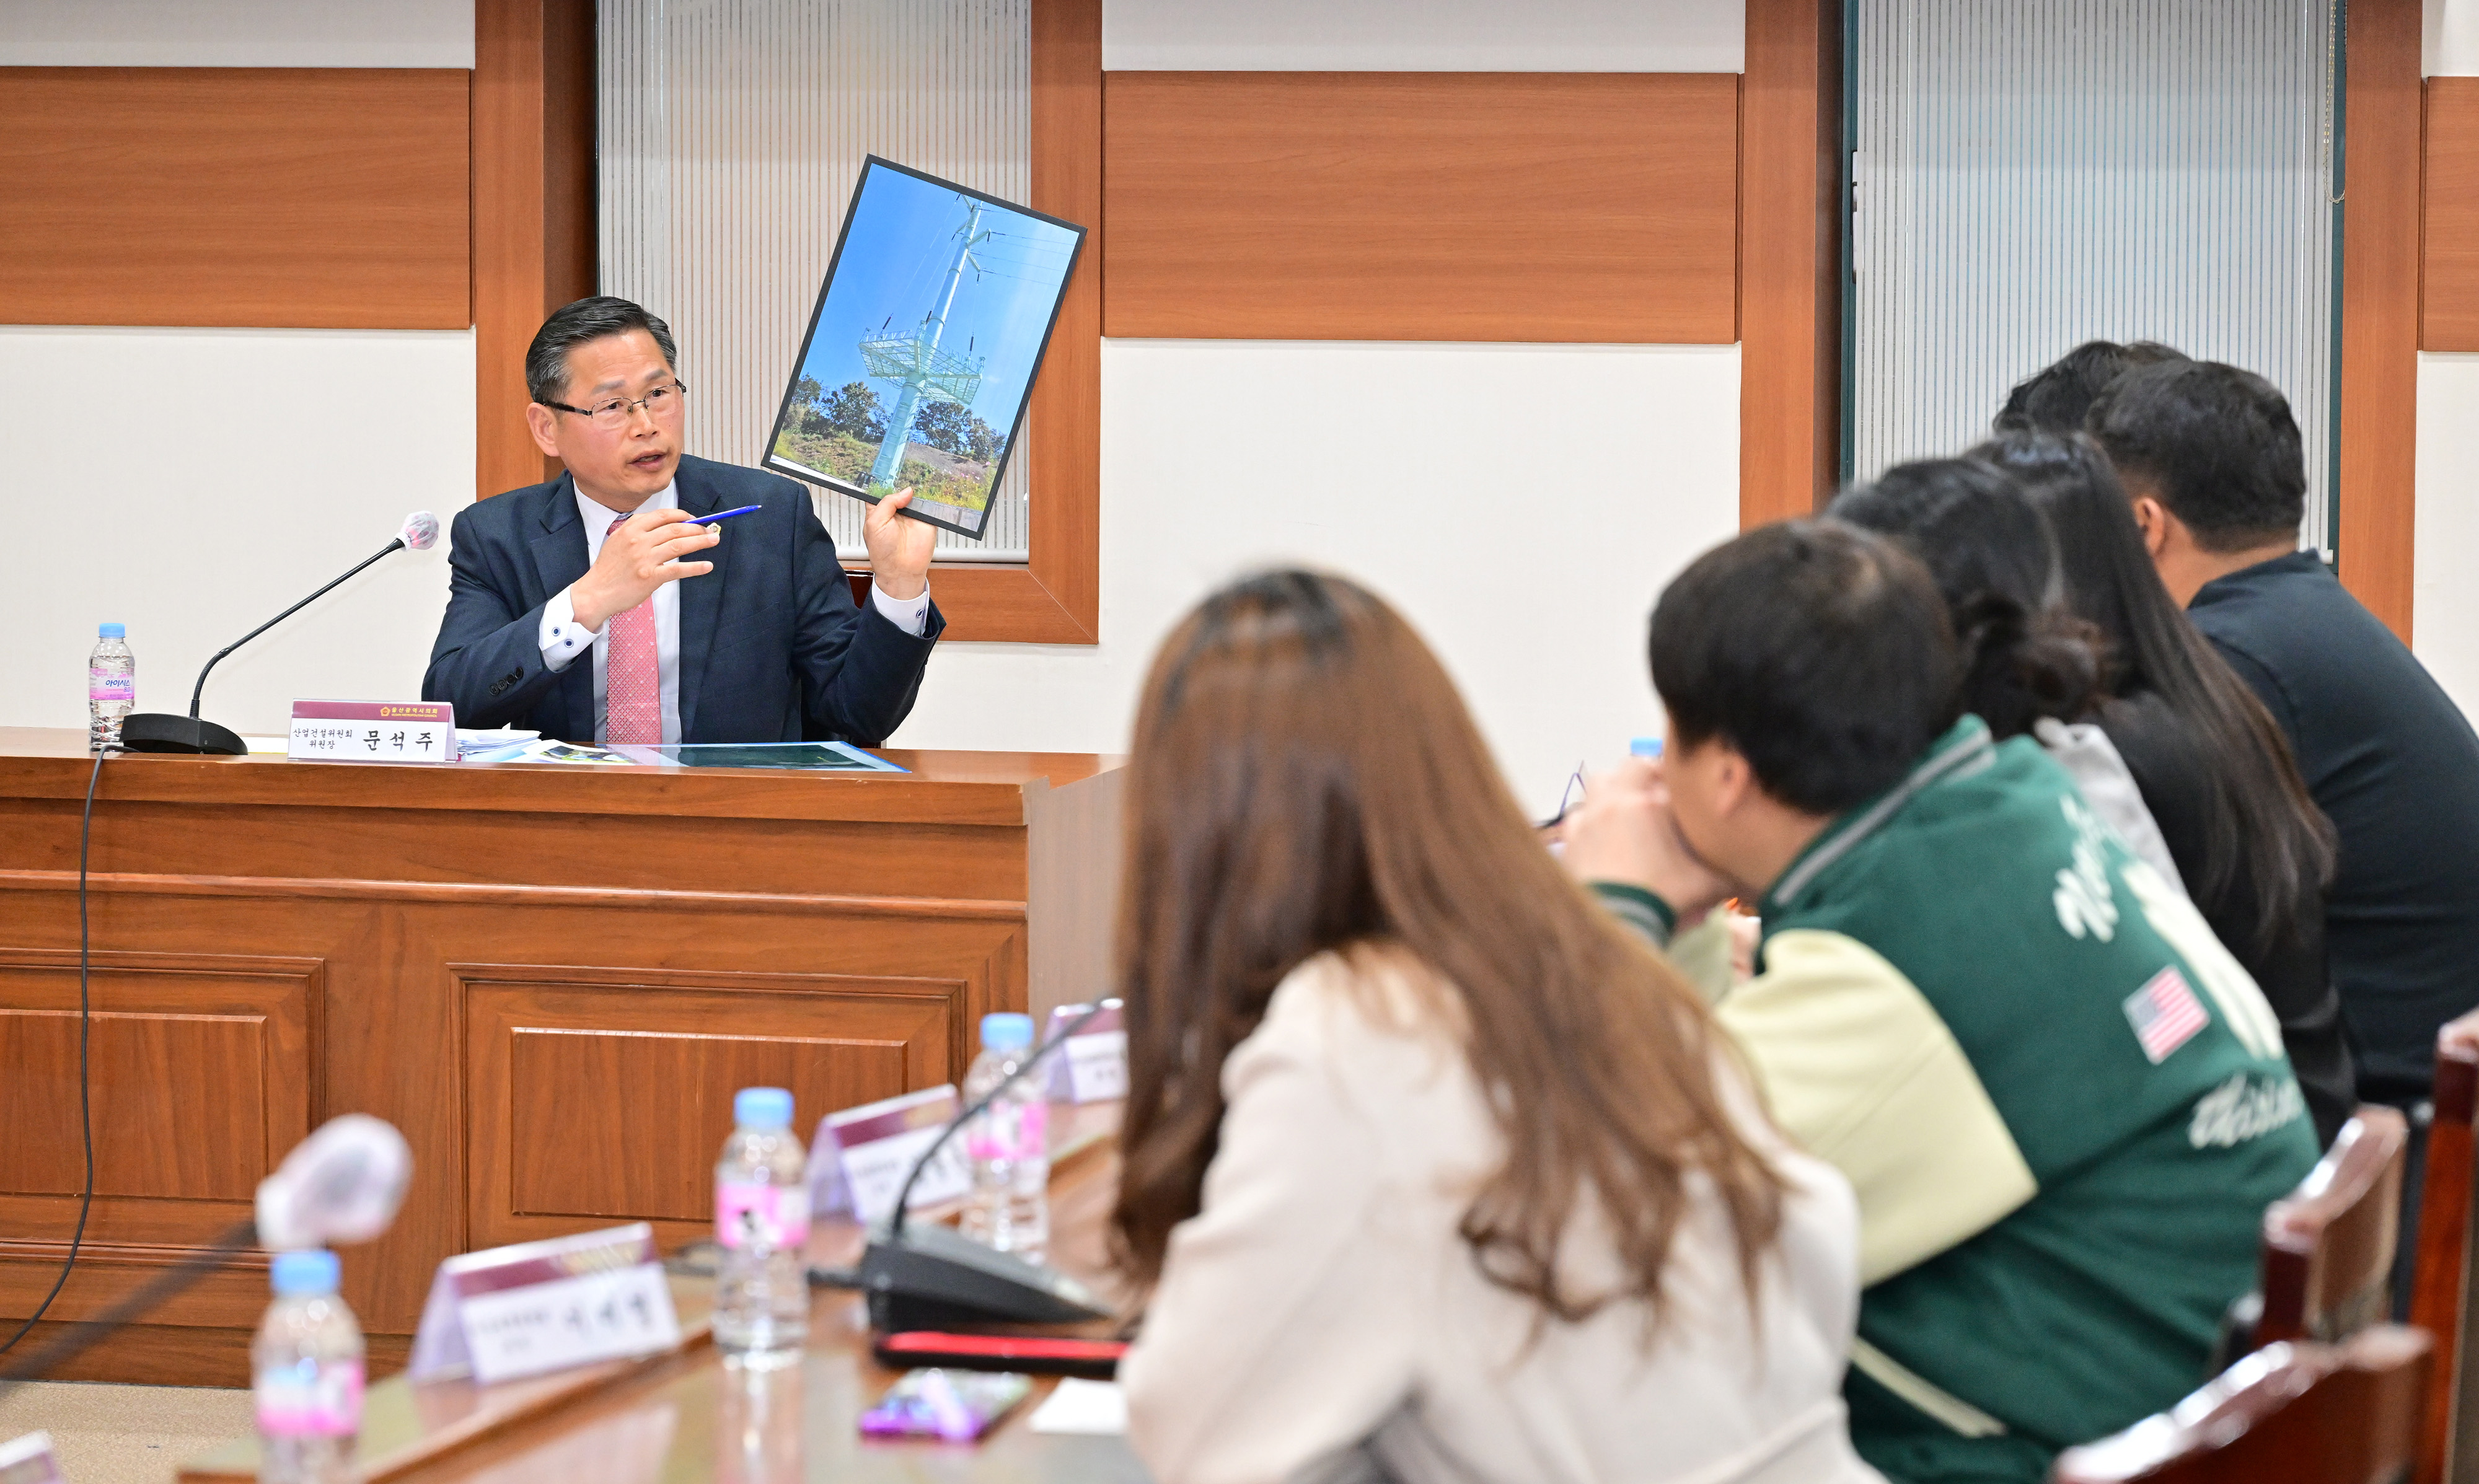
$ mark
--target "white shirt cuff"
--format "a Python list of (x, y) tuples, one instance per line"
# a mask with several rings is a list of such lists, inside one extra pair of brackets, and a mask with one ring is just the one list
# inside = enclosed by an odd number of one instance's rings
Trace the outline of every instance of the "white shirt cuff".
[(562, 672), (578, 654), (590, 650), (598, 633), (581, 625), (575, 616), (570, 590), (564, 589), (547, 602), (538, 629), (538, 644), (546, 668), (554, 673)]
[(896, 600), (889, 597), (882, 588), (873, 583), (871, 590), (871, 601), (881, 614), (905, 633), (917, 637), (925, 634), (931, 597), (926, 584), (922, 593), (910, 600)]

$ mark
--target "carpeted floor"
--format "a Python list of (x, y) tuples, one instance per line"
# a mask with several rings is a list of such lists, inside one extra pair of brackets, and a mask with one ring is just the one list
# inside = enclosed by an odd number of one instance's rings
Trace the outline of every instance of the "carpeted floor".
[(0, 1395), (0, 1442), (38, 1428), (50, 1434), (70, 1484), (166, 1484), (184, 1460), (249, 1431), (253, 1424), (250, 1394), (245, 1391), (41, 1381)]

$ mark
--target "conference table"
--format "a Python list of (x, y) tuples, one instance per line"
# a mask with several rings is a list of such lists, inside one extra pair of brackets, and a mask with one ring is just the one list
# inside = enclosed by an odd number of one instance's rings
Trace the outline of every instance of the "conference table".
[[(1035, 1433), (1031, 1418), (1057, 1383), (1047, 1380), (977, 1444), (863, 1439), (856, 1420), (900, 1375), (871, 1360), (863, 1300), (849, 1291), (821, 1290), (813, 1297), (808, 1343), (799, 1365), (768, 1373), (727, 1367), (705, 1331), (711, 1281), (675, 1277), (673, 1290), (689, 1340), (679, 1351), (643, 1361), (615, 1362), (487, 1389), (453, 1380), (416, 1386), (400, 1377), (372, 1388), (366, 1407), (359, 1460), (365, 1484), (508, 1484), (538, 1480), (591, 1480), (598, 1484), (802, 1484), (811, 1480), (852, 1484), (986, 1481), (1009, 1484), (1142, 1484), (1149, 1476), (1119, 1436)], [(1109, 1265), (1104, 1231), (1118, 1180), (1116, 1103), (1053, 1108), (1052, 1261), (1123, 1305), (1128, 1297)], [(180, 1484), (247, 1484), (256, 1477), (256, 1444), (243, 1438), (182, 1464)], [(848, 1222), (821, 1223), (813, 1236), (812, 1264), (841, 1268), (856, 1259), (863, 1234)]]
[[(387, 1236), (345, 1254), (344, 1294), (363, 1319), (375, 1375), (401, 1366), (437, 1263), (460, 1252), (646, 1219), (667, 1252), (708, 1232), (712, 1171), (741, 1086), (789, 1087), (804, 1130), (829, 1112), (961, 1078), (984, 1012), (1049, 1010), (1096, 996), (1105, 985), (1119, 857), (1117, 759), (1088, 755), (885, 750), (907, 774), (535, 764), (388, 765), (122, 755), (95, 769), (81, 729), (0, 729), (0, 1319), (30, 1315), (56, 1279), (77, 1225), (85, 1175), (80, 1104), (81, 821), (88, 785), (95, 786), (85, 888), (95, 1192), (74, 1270), (30, 1345), (197, 1253), (250, 1214), (254, 1187), (311, 1128), (346, 1111), (386, 1117), (413, 1146), (414, 1185)], [(268, 1298), (263, 1253), (228, 1266), (62, 1373), (84, 1379), (245, 1385), (247, 1339)]]

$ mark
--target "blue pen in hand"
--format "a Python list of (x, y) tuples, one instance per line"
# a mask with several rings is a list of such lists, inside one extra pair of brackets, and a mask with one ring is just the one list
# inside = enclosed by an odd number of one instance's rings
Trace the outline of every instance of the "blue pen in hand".
[(753, 504), (709, 514), (693, 516), (682, 513), (685, 519), (695, 524), (709, 524), (738, 516), (758, 511), (764, 508), (762, 504)]

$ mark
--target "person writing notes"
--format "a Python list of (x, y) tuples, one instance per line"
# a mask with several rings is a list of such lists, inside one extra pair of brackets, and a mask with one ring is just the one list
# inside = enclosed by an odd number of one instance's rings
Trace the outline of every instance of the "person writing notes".
[(1849, 1187), (1776, 1133), (1692, 987), (1593, 904), (1539, 847), (1443, 668), (1401, 618), (1359, 586), (1287, 571), (1241, 582), (1210, 599), (1167, 638), (1145, 687), (1128, 772), (1129, 844), (1120, 967), (1132, 1070), (1116, 1225), (1136, 1278), (1153, 1289), (1138, 1336), (1121, 1367), (1132, 1446), (1160, 1484), (1267, 1484), (1298, 1480), (1856, 1484), (1876, 1478), (1853, 1454), (1837, 1394), (1855, 1312), (1856, 1221)]
[[(523, 726), (567, 741), (651, 744), (842, 740), (876, 746), (908, 714), (942, 621), (927, 590), (935, 528), (898, 517), (908, 491), (878, 502), (864, 524), (874, 580), (868, 604), (858, 606), (805, 489), (778, 475), (683, 455), (685, 397), (669, 326), (635, 304), (601, 295), (557, 310), (537, 333), (526, 358), (528, 425), (537, 446), (568, 466), (560, 478), (485, 499), (457, 516), (451, 531), (451, 597), (422, 686), (424, 700), (452, 702), (460, 727)], [(710, 525), (699, 520), (753, 503), (761, 508)]]

